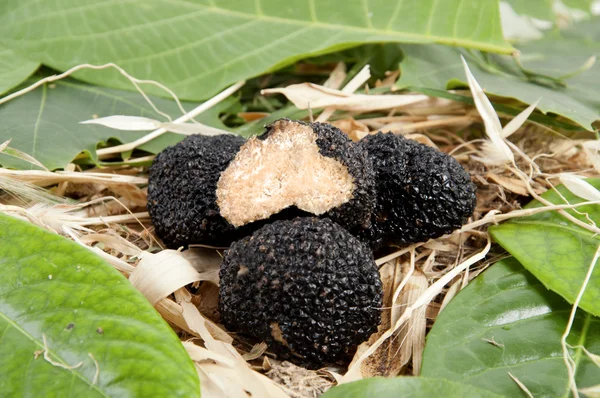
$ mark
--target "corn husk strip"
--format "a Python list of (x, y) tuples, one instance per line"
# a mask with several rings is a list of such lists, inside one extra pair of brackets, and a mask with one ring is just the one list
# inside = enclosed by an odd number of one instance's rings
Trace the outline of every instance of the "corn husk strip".
[(236, 362), (233, 358), (219, 354), (213, 351), (208, 350), (195, 344), (191, 342), (182, 342), (184, 347), (192, 359), (192, 360), (196, 362), (200, 362), (204, 361), (211, 360), (220, 365), (225, 366), (231, 368), (235, 368)]
[(81, 241), (86, 244), (90, 244), (98, 242), (102, 243), (111, 248), (123, 254), (130, 256), (137, 256), (143, 253), (141, 249), (122, 237), (114, 233), (91, 233), (80, 237)]
[(266, 351), (268, 347), (266, 343), (262, 342), (257, 344), (256, 344), (252, 347), (251, 351), (243, 355), (243, 357), (245, 361), (249, 361), (257, 359), (261, 357)]
[[(201, 336), (207, 349), (234, 362), (234, 367), (217, 365), (219, 364), (197, 363), (202, 386), (207, 379), (219, 386), (218, 395), (208, 395), (209, 397), (238, 396), (248, 398), (247, 390), (253, 397), (278, 398), (288, 396), (270, 380), (264, 376), (252, 370), (243, 358), (231, 344), (217, 340), (213, 336), (207, 329), (205, 319), (191, 302), (191, 297), (185, 289), (180, 289), (175, 292), (176, 299), (183, 309), (183, 316), (189, 327)], [(206, 394), (212, 394), (216, 392), (208, 392), (202, 391)]]
[(129, 278), (130, 281), (149, 301), (153, 305), (184, 286), (201, 280), (200, 275), (188, 260), (184, 258), (180, 252), (173, 250), (164, 250), (156, 254), (145, 252), (140, 254), (140, 261)]
[[(425, 309), (421, 307), (421, 310), (414, 312), (407, 321), (406, 327), (402, 328), (398, 334), (398, 338), (401, 342), (400, 355), (399, 361), (404, 365), (412, 358), (412, 367), (413, 375), (418, 375), (420, 371), (425, 343), (426, 325)], [(398, 302), (395, 306), (400, 309), (409, 308), (423, 295), (428, 286), (427, 277), (419, 270), (415, 270), (409, 281), (403, 291)], [(392, 323), (397, 322), (403, 312), (392, 317)]]
[(298, 109), (317, 109), (330, 107), (337, 110), (342, 110), (358, 112), (365, 112), (384, 109), (397, 108), (413, 104), (418, 102), (428, 100), (427, 96), (418, 94), (410, 95), (381, 95), (349, 94), (339, 90), (330, 89), (322, 86), (311, 83), (303, 83), (288, 86), (284, 88), (262, 89), (261, 94), (270, 94), (279, 93), (285, 95)]
[[(354, 358), (359, 358), (361, 354), (367, 350), (382, 334), (392, 326), (391, 315), (393, 309), (393, 294), (402, 279), (402, 272), (399, 260), (393, 260), (383, 265), (380, 269), (380, 276), (383, 286), (383, 306), (380, 324), (377, 332), (370, 336), (368, 340), (359, 345), (355, 354)], [(361, 377), (366, 378), (380, 376), (386, 376), (388, 377), (398, 375), (403, 365), (397, 359), (397, 353), (400, 347), (400, 341), (396, 339), (390, 339), (387, 343), (382, 345), (370, 356), (364, 360), (360, 367)], [(339, 382), (342, 376), (335, 380)]]
[(77, 243), (83, 247), (93, 252), (104, 259), (113, 266), (113, 267), (126, 275), (130, 275), (134, 271), (135, 267), (128, 263), (123, 260), (111, 255), (96, 247), (90, 247), (80, 240), (79, 235), (79, 231), (77, 231), (67, 227), (63, 227), (64, 232), (69, 236)]
[(180, 253), (186, 260), (188, 260), (200, 275), (202, 281), (209, 281), (218, 286), (219, 282), (219, 274), (220, 266), (222, 262), (222, 258), (216, 250), (205, 248), (191, 248)]
[(58, 171), (54, 172), (38, 170), (12, 170), (0, 168), (0, 176), (9, 177), (20, 181), (34, 184), (40, 186), (50, 186), (62, 182), (97, 183), (106, 185), (119, 184), (147, 184), (147, 178), (117, 174), (82, 172), (76, 172)]
[(392, 328), (387, 331), (367, 350), (351, 365), (343, 379), (344, 383), (361, 379), (360, 369), (360, 365), (365, 358), (369, 356), (382, 344), (398, 330), (403, 326), (413, 313), (433, 300), (451, 280), (461, 273), (470, 266), (483, 259), (489, 251), (491, 247), (491, 242), (488, 237), (487, 243), (483, 250), (471, 257), (447, 273), (429, 287), (411, 306), (407, 307), (405, 311)]

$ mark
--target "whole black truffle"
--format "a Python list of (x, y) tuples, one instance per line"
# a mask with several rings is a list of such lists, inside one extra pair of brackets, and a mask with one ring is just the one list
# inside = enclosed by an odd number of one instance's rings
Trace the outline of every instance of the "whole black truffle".
[(470, 176), (454, 158), (433, 148), (391, 133), (379, 133), (362, 138), (359, 144), (368, 151), (376, 171), (376, 180), (377, 202), (372, 216), (370, 228), (361, 232), (360, 237), (377, 247), (387, 244), (403, 244), (423, 241), (441, 236), (461, 227), (472, 214), (476, 204), (475, 186), (471, 181)]
[(219, 308), (222, 321), (229, 330), (249, 334), (268, 343), (271, 351), (309, 367), (316, 367), (348, 358), (355, 350), (357, 346), (377, 330), (382, 302), (382, 285), (378, 271), (369, 248), (336, 223), (328, 219), (309, 217), (274, 222), (259, 229), (252, 236), (233, 243), (225, 255), (220, 272)]
[(267, 219), (285, 209), (294, 208), (310, 214), (329, 217), (347, 229), (360, 229), (368, 226), (375, 199), (375, 175), (372, 164), (365, 150), (351, 141), (342, 131), (331, 125), (316, 123), (311, 124), (285, 119), (281, 119), (268, 126), (266, 132), (261, 136), (248, 140), (222, 175), (217, 185), (217, 202), (223, 217), (237, 227), (254, 221)]
[(148, 210), (158, 236), (170, 247), (175, 248), (193, 243), (201, 243), (211, 245), (227, 245), (232, 241), (241, 237), (245, 231), (238, 231), (221, 216), (216, 201), (216, 193), (217, 182), (222, 172), (226, 169), (245, 140), (239, 136), (229, 135), (206, 136), (202, 135), (190, 135), (179, 143), (165, 149), (157, 155), (149, 171), (148, 200)]

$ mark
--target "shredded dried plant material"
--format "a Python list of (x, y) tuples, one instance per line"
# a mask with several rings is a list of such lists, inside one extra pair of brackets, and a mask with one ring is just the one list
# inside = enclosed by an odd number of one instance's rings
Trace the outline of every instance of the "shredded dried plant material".
[[(198, 372), (204, 397), (317, 397), (336, 384), (376, 376), (419, 375), (426, 335), (440, 312), (474, 278), (503, 255), (490, 253), (491, 243), (486, 227), (507, 220), (550, 211), (562, 212), (600, 201), (597, 190), (591, 189), (580, 177), (597, 176), (600, 171), (600, 145), (597, 140), (557, 138), (544, 128), (533, 124), (522, 126), (536, 104), (502, 126), (481, 88), (471, 83), (477, 109), (464, 104), (418, 94), (400, 95), (374, 95), (354, 92), (364, 87), (370, 75), (368, 66), (341, 88), (347, 77), (346, 65), (339, 63), (323, 86), (305, 82), (263, 92), (284, 94), (299, 108), (323, 109), (316, 121), (330, 121), (355, 141), (380, 130), (391, 131), (453, 155), (464, 167), (477, 187), (477, 206), (471, 219), (459, 230), (437, 239), (400, 247), (387, 247), (375, 253), (384, 292), (381, 324), (377, 331), (358, 348), (352, 362), (316, 371), (278, 360), (264, 342), (224, 330), (218, 310), (219, 272), (223, 253), (215, 248), (191, 247), (181, 251), (165, 250), (155, 234), (146, 211), (148, 170), (125, 162), (117, 166), (84, 170), (74, 164), (64, 171), (0, 169), (0, 211), (19, 217), (54, 232), (62, 234), (101, 256), (132, 282), (149, 300), (180, 337)], [(542, 203), (543, 207), (523, 210), (523, 205), (561, 182), (587, 202), (575, 205)], [(338, 167), (335, 181), (327, 179), (318, 187), (324, 190), (334, 185), (340, 193), (331, 204), (309, 201), (307, 208), (318, 214), (348, 200), (353, 181)], [(178, 127), (162, 123), (153, 133), (132, 143), (101, 149), (98, 153), (102, 159), (132, 148), (166, 132), (165, 127)], [(232, 203), (231, 217), (240, 225), (257, 216), (239, 207), (243, 197)], [(176, 120), (185, 122), (241, 87), (242, 82), (227, 90), (213, 102), (184, 115)], [(288, 148), (274, 162), (282, 162), (295, 155), (291, 136), (279, 146)], [(375, 85), (380, 88), (392, 88), (399, 74), (393, 71)], [(44, 339), (44, 349), (36, 352), (54, 365), (70, 369), (78, 367), (54, 362)], [(267, 112), (245, 112), (238, 115), (246, 122), (269, 116)], [(573, 360), (569, 355), (565, 337), (570, 333), (570, 323), (563, 340), (565, 366), (572, 372)], [(579, 390), (572, 379), (570, 390), (592, 395), (598, 391), (598, 386)], [(500, 349), (504, 346), (492, 336), (485, 336), (481, 341)], [(600, 357), (582, 347), (584, 354), (600, 365)], [(315, 140), (300, 127), (296, 139)], [(96, 366), (93, 384), (102, 370), (91, 353), (90, 358)], [(317, 159), (315, 145), (306, 155), (308, 160)], [(526, 395), (531, 393), (518, 379), (510, 375)], [(0, 144), (0, 152), (10, 151), (9, 141)], [(35, 159), (11, 152), (39, 167)], [(132, 123), (136, 120), (120, 118), (116, 124)], [(586, 225), (586, 229), (598, 234), (598, 226)], [(153, 157), (141, 157), (130, 160), (149, 160)], [(588, 276), (594, 268), (595, 261), (590, 265)], [(302, 178), (311, 179), (310, 170)], [(67, 75), (86, 66), (70, 70)], [(487, 134), (482, 134), (481, 121)]]

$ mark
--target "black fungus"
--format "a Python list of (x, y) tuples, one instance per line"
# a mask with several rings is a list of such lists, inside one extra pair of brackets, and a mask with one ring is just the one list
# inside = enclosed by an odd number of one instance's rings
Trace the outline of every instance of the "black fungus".
[(202, 135), (190, 135), (179, 143), (165, 149), (157, 155), (149, 171), (148, 200), (148, 210), (157, 234), (169, 247), (174, 248), (194, 243), (213, 245), (227, 245), (232, 241), (241, 237), (247, 232), (243, 230), (237, 230), (220, 215), (216, 200), (216, 185), (221, 173), (225, 170), (245, 140), (239, 136), (229, 135), (206, 136)]
[(367, 151), (352, 141), (339, 129), (329, 124), (317, 123), (312, 123), (311, 126), (317, 135), (317, 144), (323, 156), (334, 158), (346, 166), (354, 181), (355, 189), (352, 199), (338, 207), (332, 209), (324, 215), (330, 218), (344, 227), (352, 231), (357, 231), (369, 227), (370, 219), (375, 206), (376, 176), (374, 167)]
[(273, 222), (263, 227), (250, 236), (233, 243), (225, 255), (220, 272), (219, 312), (227, 330), (248, 334), (266, 342), (272, 352), (305, 366), (312, 367), (347, 359), (355, 352), (357, 346), (377, 330), (382, 303), (382, 284), (372, 254), (367, 246), (337, 224), (326, 218), (307, 217)]
[(454, 158), (433, 148), (398, 135), (382, 132), (364, 137), (359, 144), (368, 151), (376, 171), (376, 182), (377, 202), (371, 220), (371, 227), (361, 232), (359, 236), (376, 248), (386, 244), (405, 244), (423, 241), (441, 236), (461, 227), (472, 214), (476, 204), (475, 186), (471, 181), (470, 176)]

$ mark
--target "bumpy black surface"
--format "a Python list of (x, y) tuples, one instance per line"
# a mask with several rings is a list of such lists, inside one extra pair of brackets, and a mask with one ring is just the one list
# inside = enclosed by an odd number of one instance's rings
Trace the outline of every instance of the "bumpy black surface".
[[(355, 189), (352, 199), (345, 203), (327, 212), (322, 216), (330, 218), (345, 228), (354, 232), (369, 227), (371, 215), (375, 205), (375, 173), (373, 165), (366, 150), (349, 139), (347, 135), (339, 129), (329, 124), (312, 123), (309, 124), (317, 136), (316, 142), (320, 152), (323, 156), (333, 158), (346, 166), (354, 181)], [(266, 126), (266, 132), (259, 138), (264, 139), (270, 134), (270, 126)], [(300, 121), (294, 121), (303, 124), (307, 124)]]
[(226, 245), (248, 232), (243, 229), (237, 230), (220, 215), (216, 200), (216, 186), (221, 173), (226, 169), (245, 140), (239, 136), (227, 135), (212, 136), (192, 135), (177, 144), (167, 148), (157, 155), (149, 171), (148, 200), (148, 209), (157, 234), (170, 247), (175, 248), (193, 243), (202, 243), (212, 245)]
[(454, 158), (423, 144), (389, 133), (380, 133), (363, 138), (359, 144), (368, 151), (376, 171), (377, 203), (372, 217), (370, 229), (363, 231), (359, 236), (365, 240), (370, 242), (374, 248), (385, 244), (402, 244), (423, 241), (446, 234), (460, 227), (473, 213), (476, 203), (475, 186), (471, 181), (470, 176)]
[[(328, 219), (310, 217), (275, 222), (260, 229), (251, 236), (233, 243), (226, 253), (220, 272), (219, 308), (222, 320), (230, 331), (249, 334), (268, 343), (271, 351), (310, 368), (348, 358), (354, 352), (357, 346), (375, 332), (380, 321), (380, 309), (382, 305), (382, 286), (377, 268), (369, 248), (340, 226)], [(272, 335), (272, 325), (276, 323), (279, 327), (287, 345), (276, 341)]]

